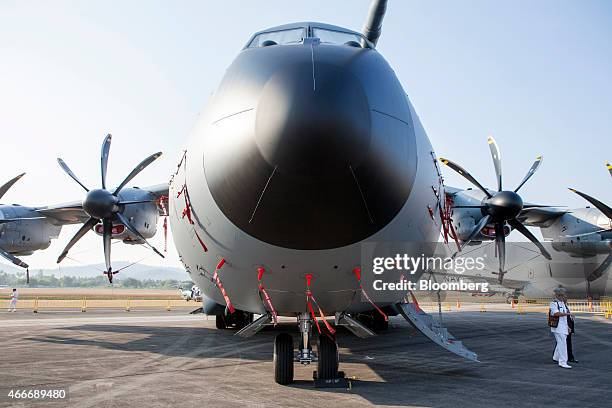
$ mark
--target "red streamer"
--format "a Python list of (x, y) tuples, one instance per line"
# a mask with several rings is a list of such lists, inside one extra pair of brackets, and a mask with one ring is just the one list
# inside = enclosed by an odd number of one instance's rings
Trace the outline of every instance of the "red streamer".
[(363, 295), (368, 301), (383, 317), (385, 321), (388, 321), (388, 317), (376, 303), (372, 301), (372, 300), (369, 296), (366, 291), (363, 287), (361, 281), (361, 268), (356, 266), (353, 270), (356, 276), (358, 283)]

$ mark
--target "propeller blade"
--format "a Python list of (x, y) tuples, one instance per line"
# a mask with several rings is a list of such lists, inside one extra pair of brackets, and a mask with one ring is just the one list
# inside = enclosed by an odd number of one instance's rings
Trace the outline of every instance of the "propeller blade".
[(498, 253), (499, 261), (499, 272), (498, 279), (500, 284), (504, 283), (503, 282), (503, 277), (506, 272), (505, 270), (506, 248), (505, 244), (504, 223), (495, 223), (495, 239)]
[(537, 156), (534, 162), (524, 178), (514, 191), (516, 193), (531, 177), (537, 170), (540, 166), (543, 160), (543, 155)]
[(596, 199), (588, 195), (574, 189), (570, 188), (569, 189), (569, 190), (581, 196), (582, 197), (598, 209), (605, 215), (609, 218), (612, 219), (612, 208), (609, 207), (603, 203)]
[(76, 176), (70, 169), (67, 165), (61, 158), (57, 158), (57, 160), (61, 168), (75, 181), (87, 192), (89, 192), (89, 190)]
[(606, 162), (606, 166), (611, 176), (612, 176), (612, 165), (608, 162)]
[(18, 258), (11, 254), (1, 249), (0, 250), (0, 255), (14, 264), (20, 267), (25, 268), (29, 268), (29, 265), (22, 261)]
[(98, 223), (98, 220), (94, 218), (90, 218), (87, 222), (82, 225), (82, 226), (73, 237), (66, 246), (63, 251), (57, 259), (57, 263), (60, 263), (67, 255), (70, 249), (88, 232)]
[(162, 155), (162, 152), (158, 152), (153, 154), (145, 159), (138, 165), (131, 172), (115, 190), (113, 195), (117, 196), (121, 189), (128, 183), (145, 168)]
[(612, 253), (610, 253), (606, 258), (587, 278), (587, 282), (592, 282), (603, 276), (604, 272), (605, 273), (612, 263)]
[(115, 214), (122, 224), (124, 224), (127, 229), (142, 240), (145, 244), (157, 254), (163, 258), (165, 258), (163, 254), (160, 252), (145, 239), (142, 235), (129, 221), (122, 213), (117, 213)]
[(109, 152), (112, 139), (112, 135), (108, 134), (104, 140), (102, 145), (101, 156), (101, 176), (102, 188), (106, 190), (106, 179), (108, 163)]
[(106, 269), (107, 273), (112, 273), (111, 258), (111, 249), (112, 227), (112, 221), (104, 218), (103, 223), (103, 244), (104, 254)]
[(543, 245), (521, 222), (515, 219), (513, 219), (508, 221), (508, 222), (513, 228), (517, 230), (537, 246), (544, 257), (549, 260), (552, 260), (552, 256), (550, 254)]
[(439, 160), (446, 165), (461, 175), (481, 190), (488, 198), (492, 197), (490, 193), (470, 174), (463, 168), (457, 164), (449, 160), (444, 158), (440, 158)]
[(8, 190), (20, 179), (26, 174), (22, 173), (9, 181), (0, 187), (0, 200)]
[(498, 187), (498, 191), (502, 191), (502, 173), (501, 158), (499, 149), (493, 137), (489, 136), (487, 140), (490, 150), (492, 156), (493, 162), (495, 169)]
[(463, 250), (464, 247), (470, 243), (473, 239), (489, 222), (491, 218), (491, 216), (489, 215), (485, 215), (474, 228), (471, 232), (467, 240), (462, 243), (459, 250)]
[(480, 205), (457, 205), (459, 206), (455, 206), (451, 207), (454, 209), (459, 208), (478, 208), (483, 209), (481, 208), (486, 208), (486, 206)]

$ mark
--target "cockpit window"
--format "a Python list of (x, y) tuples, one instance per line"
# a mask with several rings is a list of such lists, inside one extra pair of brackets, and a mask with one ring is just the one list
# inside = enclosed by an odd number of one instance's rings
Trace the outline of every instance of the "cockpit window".
[(319, 38), (321, 43), (356, 46), (358, 47), (365, 43), (362, 37), (357, 34), (338, 31), (320, 28), (312, 27), (312, 36)]
[(302, 42), (305, 35), (306, 28), (298, 28), (294, 29), (289, 29), (270, 32), (266, 32), (256, 35), (248, 46), (250, 48), (260, 47), (274, 45), (283, 45), (298, 44)]

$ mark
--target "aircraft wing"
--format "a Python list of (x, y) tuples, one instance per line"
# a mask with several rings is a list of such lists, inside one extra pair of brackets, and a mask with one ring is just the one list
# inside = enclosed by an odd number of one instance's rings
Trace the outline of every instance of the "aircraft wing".
[(48, 218), (55, 220), (55, 225), (61, 225), (81, 223), (85, 223), (90, 218), (84, 211), (82, 207), (82, 201), (75, 201), (71, 202), (38, 208), (35, 210), (40, 214)]
[(521, 222), (525, 225), (545, 228), (550, 226), (556, 219), (569, 212), (568, 210), (551, 207), (545, 207), (541, 208), (531, 208), (523, 209), (517, 218)]
[[(82, 201), (74, 201), (65, 203), (37, 208), (36, 211), (40, 214), (55, 221), (55, 225), (62, 225), (84, 223), (88, 221), (90, 217), (85, 212), (82, 207)], [(158, 200), (168, 195), (169, 187), (167, 183), (142, 188), (141, 189), (150, 193)], [(163, 208), (158, 205), (161, 216), (165, 213)]]

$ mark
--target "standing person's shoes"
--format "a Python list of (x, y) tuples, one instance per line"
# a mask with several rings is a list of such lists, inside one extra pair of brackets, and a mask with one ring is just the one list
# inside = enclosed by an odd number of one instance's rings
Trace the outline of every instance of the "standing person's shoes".
[(559, 364), (559, 368), (560, 367), (567, 369), (571, 369), (572, 367), (567, 364)]

